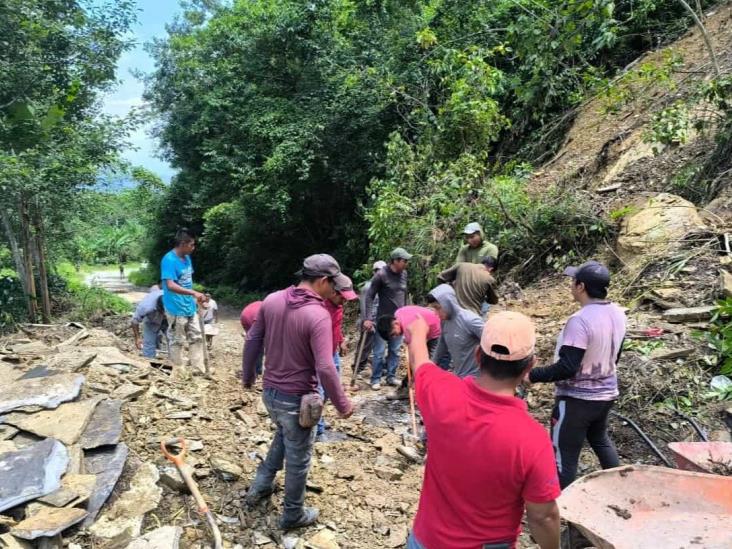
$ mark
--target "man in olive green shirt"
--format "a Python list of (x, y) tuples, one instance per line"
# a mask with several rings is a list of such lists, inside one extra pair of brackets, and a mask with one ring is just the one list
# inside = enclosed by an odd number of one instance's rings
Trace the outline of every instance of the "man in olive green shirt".
[(463, 232), (466, 242), (460, 249), (456, 258), (455, 263), (480, 263), (483, 257), (489, 256), (498, 259), (498, 250), (497, 246), (485, 240), (481, 225), (475, 221), (465, 226)]
[(452, 284), (460, 306), (473, 312), (478, 315), (483, 315), (484, 303), (492, 305), (498, 303), (498, 297), (495, 291), (495, 280), (491, 274), (496, 267), (496, 259), (488, 255), (478, 264), (462, 262), (454, 265), (448, 269), (441, 272), (437, 277), (440, 282)]

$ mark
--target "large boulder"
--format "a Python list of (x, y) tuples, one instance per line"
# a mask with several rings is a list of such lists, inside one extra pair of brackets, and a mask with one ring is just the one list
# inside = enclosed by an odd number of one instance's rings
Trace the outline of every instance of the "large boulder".
[(625, 263), (634, 265), (655, 255), (664, 254), (678, 247), (681, 239), (690, 232), (707, 229), (694, 204), (676, 195), (665, 193), (661, 193), (648, 199), (623, 219), (617, 243), (618, 254)]

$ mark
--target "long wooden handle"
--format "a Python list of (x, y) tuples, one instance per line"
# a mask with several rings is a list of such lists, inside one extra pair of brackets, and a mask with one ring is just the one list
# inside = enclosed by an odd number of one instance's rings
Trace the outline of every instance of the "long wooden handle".
[(412, 377), (411, 368), (409, 364), (407, 366), (408, 393), (409, 395), (410, 408), (413, 434), (417, 439), (418, 437), (416, 418), (415, 403), (414, 392), (412, 384)]
[(358, 371), (357, 370), (361, 360), (366, 338), (364, 330), (361, 330), (357, 352), (354, 360), (352, 376), (350, 384), (351, 387), (355, 386)]

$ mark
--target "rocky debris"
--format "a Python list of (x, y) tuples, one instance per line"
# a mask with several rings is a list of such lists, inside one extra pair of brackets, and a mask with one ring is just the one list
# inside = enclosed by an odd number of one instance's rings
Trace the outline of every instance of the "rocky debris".
[(14, 427), (7, 425), (0, 425), (0, 441), (8, 440), (14, 437), (18, 433), (18, 429)]
[(655, 360), (665, 360), (681, 358), (687, 357), (695, 352), (695, 348), (691, 347), (686, 348), (672, 349), (665, 349), (663, 348), (654, 350), (650, 355), (650, 359)]
[(0, 546), (4, 549), (33, 549), (33, 544), (27, 541), (22, 540), (15, 537), (11, 534), (8, 533), (0, 535)]
[(34, 341), (30, 341), (11, 345), (10, 350), (16, 355), (23, 357), (40, 357), (49, 353), (53, 350), (42, 341), (38, 340)]
[(407, 526), (403, 524), (399, 524), (390, 528), (389, 536), (385, 543), (386, 546), (392, 548), (402, 547), (406, 544), (408, 535), (408, 531)]
[(164, 526), (151, 531), (140, 537), (132, 541), (125, 549), (178, 549), (182, 532), (182, 528), (177, 526)]
[(110, 393), (111, 398), (119, 400), (133, 400), (142, 395), (147, 391), (147, 388), (142, 386), (136, 385), (130, 383), (126, 383), (113, 390), (111, 394)]
[(255, 546), (259, 546), (272, 543), (273, 541), (271, 538), (259, 531), (254, 531), (252, 534), (252, 542)]
[(305, 547), (304, 540), (298, 537), (294, 536), (283, 536), (282, 543), (285, 549), (304, 549)]
[(89, 514), (83, 523), (84, 527), (92, 525), (99, 511), (113, 490), (122, 472), (128, 453), (128, 448), (123, 442), (114, 447), (92, 450), (85, 455), (83, 466), (85, 473), (96, 475), (96, 482), (87, 507)]
[(0, 470), (2, 474), (2, 482), (0, 482), (0, 512), (20, 504), (51, 493), (58, 489), (61, 484), (60, 480), (68, 464), (68, 452), (62, 443), (52, 439), (47, 439), (15, 452), (0, 454)]
[(707, 229), (694, 204), (676, 195), (665, 193), (660, 193), (642, 203), (637, 210), (624, 217), (621, 223), (617, 244), (618, 255), (627, 264), (635, 264), (646, 261), (649, 256), (680, 247), (678, 241), (692, 231)]
[(96, 351), (92, 349), (76, 348), (70, 348), (58, 353), (50, 355), (44, 359), (44, 364), (50, 368), (71, 372), (76, 372), (91, 364), (97, 355)]
[(36, 378), (24, 380), (17, 380), (11, 383), (5, 384), (0, 388), (0, 414), (26, 406), (39, 406), (43, 408), (56, 409), (61, 403), (69, 401), (77, 397), (84, 381), (84, 376), (79, 374), (61, 374), (43, 378)]
[(726, 269), (720, 269), (720, 288), (721, 292), (724, 297), (732, 297), (732, 275)]
[(0, 421), (14, 426), (20, 429), (42, 437), (49, 437), (54, 438), (68, 445), (75, 443), (85, 430), (100, 399), (98, 396), (90, 399), (63, 404), (52, 410), (43, 411), (33, 414), (28, 414), (16, 412), (0, 417)]
[(4, 362), (0, 362), (0, 379), (2, 379), (4, 383), (8, 383), (14, 381), (23, 375), (22, 371), (18, 370), (15, 366), (8, 364)]
[(162, 494), (161, 488), (157, 485), (159, 474), (156, 466), (150, 463), (142, 463), (136, 469), (130, 481), (129, 488), (123, 492), (119, 496), (99, 517), (89, 530), (95, 536), (108, 539), (123, 536), (132, 538), (140, 536), (144, 515), (148, 512), (157, 508)]
[(56, 507), (75, 506), (89, 499), (93, 490), (96, 479), (95, 475), (66, 474), (61, 481), (61, 487), (57, 490), (49, 494), (38, 499), (38, 501)]
[(336, 540), (335, 532), (326, 528), (319, 531), (315, 534), (307, 539), (305, 546), (312, 549), (340, 549), (340, 547)]
[(189, 411), (180, 411), (176, 412), (173, 412), (166, 415), (166, 419), (185, 420), (193, 418), (193, 413)]
[(50, 537), (55, 536), (70, 527), (84, 519), (88, 515), (85, 510), (77, 508), (60, 508), (46, 507), (39, 510), (34, 514), (19, 523), (10, 530), (10, 533), (16, 537), (27, 540), (34, 540), (41, 537)]
[(96, 407), (86, 428), (81, 438), (80, 442), (83, 449), (92, 449), (100, 446), (117, 444), (120, 439), (122, 431), (122, 412), (121, 414), (122, 401), (105, 399), (100, 402)]
[(236, 480), (242, 476), (243, 472), (240, 466), (218, 457), (213, 457), (210, 461), (211, 467), (215, 474), (223, 480), (228, 481)]
[(664, 311), (663, 316), (664, 320), (675, 323), (701, 321), (710, 319), (716, 309), (716, 306), (703, 306), (687, 308), (675, 308)]
[[(177, 467), (172, 465), (168, 465), (163, 467), (160, 471), (160, 483), (165, 486), (176, 492), (183, 493), (187, 493), (189, 490)], [(196, 471), (191, 465), (184, 463), (182, 467), (192, 475), (194, 475)]]
[(423, 458), (415, 448), (408, 446), (401, 445), (397, 447), (397, 452), (409, 460), (416, 463), (423, 463)]
[(124, 372), (129, 372), (133, 368), (143, 368), (147, 367), (147, 363), (139, 359), (134, 359), (129, 356), (122, 353), (119, 348), (112, 346), (105, 346), (101, 347), (94, 347), (94, 351), (97, 353), (93, 363), (117, 369)]

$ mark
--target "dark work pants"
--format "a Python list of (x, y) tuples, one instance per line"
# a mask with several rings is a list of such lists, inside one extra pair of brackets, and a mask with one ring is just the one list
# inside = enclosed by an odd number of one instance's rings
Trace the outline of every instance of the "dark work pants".
[(557, 397), (555, 403), (552, 414), (551, 435), (561, 488), (563, 489), (573, 482), (576, 477), (579, 457), (585, 438), (597, 456), (603, 469), (619, 466), (619, 458), (615, 447), (607, 432), (608, 415), (615, 401), (594, 401), (565, 397)]

